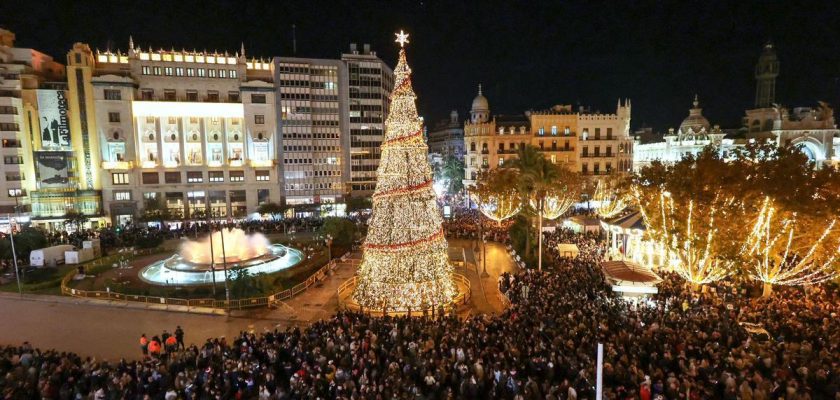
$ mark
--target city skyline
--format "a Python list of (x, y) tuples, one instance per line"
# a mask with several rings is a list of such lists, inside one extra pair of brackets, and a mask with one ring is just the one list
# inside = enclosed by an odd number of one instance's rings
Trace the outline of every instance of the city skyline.
[[(243, 41), (250, 56), (338, 57), (352, 43), (368, 43), (387, 64), (394, 64), (397, 54), (391, 43), (392, 32), (403, 29), (413, 34), (413, 65), (425, 73), (416, 81), (420, 111), (430, 125), (455, 109), (465, 116), (478, 83), (482, 83), (494, 114), (518, 114), (529, 109), (544, 109), (556, 104), (582, 104), (607, 113), (619, 98), (631, 98), (634, 104), (633, 129), (647, 124), (662, 132), (679, 124), (696, 92), (709, 119), (725, 128), (739, 128), (744, 110), (752, 107), (755, 93), (754, 65), (766, 40), (773, 41), (781, 63), (776, 100), (787, 106), (814, 106), (821, 100), (837, 106), (840, 60), (825, 37), (832, 37), (836, 30), (829, 22), (836, 19), (838, 12), (827, 4), (776, 4), (709, 2), (701, 9), (689, 4), (640, 3), (631, 8), (579, 3), (513, 5), (505, 3), (488, 4), (409, 2), (385, 8), (374, 3), (332, 4), (327, 2), (241, 5), (222, 1), (201, 9), (187, 2), (159, 2), (155, 8), (146, 5), (48, 2), (39, 4), (3, 5), (6, 18), (0, 24), (17, 33), (20, 46), (39, 49), (59, 59), (74, 42), (85, 42), (98, 49), (126, 49), (130, 34), (140, 47), (235, 51)], [(25, 15), (50, 15), (51, 11), (62, 16), (46, 24), (31, 24)], [(107, 20), (93, 18), (84, 25), (73, 22), (93, 13), (112, 16)], [(139, 16), (156, 9), (157, 24)], [(296, 52), (292, 44), (292, 24), (296, 25)], [(329, 22), (330, 29), (323, 29), (324, 20)]]

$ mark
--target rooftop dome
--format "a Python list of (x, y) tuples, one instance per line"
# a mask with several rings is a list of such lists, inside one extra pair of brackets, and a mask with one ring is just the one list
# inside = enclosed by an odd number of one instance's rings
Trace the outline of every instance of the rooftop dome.
[(471, 110), (474, 111), (489, 111), (489, 103), (486, 97), (482, 93), (482, 87), (479, 83), (478, 90), (478, 95), (473, 99)]
[(684, 119), (679, 128), (680, 133), (685, 134), (698, 133), (704, 130), (707, 132), (711, 129), (711, 125), (707, 119), (702, 114), (702, 110), (699, 106), (698, 96), (696, 94), (693, 103), (693, 107), (690, 111), (689, 116)]

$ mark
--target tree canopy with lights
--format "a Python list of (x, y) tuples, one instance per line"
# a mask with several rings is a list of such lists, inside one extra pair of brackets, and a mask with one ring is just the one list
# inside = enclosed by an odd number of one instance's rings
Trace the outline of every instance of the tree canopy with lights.
[(514, 216), (521, 210), (522, 204), (522, 199), (518, 187), (520, 176), (517, 170), (503, 168), (498, 168), (493, 170), (485, 171), (481, 174), (475, 186), (471, 191), (471, 198), (477, 205), (480, 212), (488, 218), (498, 223)]
[(357, 285), (352, 297), (363, 307), (393, 311), (420, 310), (449, 303), (456, 295), (451, 266), (448, 261), (448, 246), (444, 236), (441, 219), (432, 185), (432, 172), (427, 160), (427, 146), (423, 139), (422, 128), (415, 104), (416, 98), (411, 81), (411, 70), (407, 64), (405, 50), (402, 45), (407, 42), (407, 34), (400, 32), (397, 40), (401, 45), (398, 63), (394, 71), (395, 81), (381, 149), (381, 156), (368, 231), (363, 248), (363, 259), (359, 267)]

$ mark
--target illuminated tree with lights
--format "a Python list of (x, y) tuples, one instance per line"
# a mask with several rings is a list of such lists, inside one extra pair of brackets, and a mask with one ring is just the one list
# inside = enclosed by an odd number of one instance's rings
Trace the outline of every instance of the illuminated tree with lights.
[(820, 283), (835, 278), (838, 274), (836, 261), (840, 253), (840, 241), (838, 235), (837, 219), (832, 219), (826, 223), (824, 229), (807, 229), (802, 226), (819, 226), (816, 220), (805, 224), (797, 213), (780, 210), (769, 197), (764, 200), (759, 214), (745, 244), (745, 252), (748, 256), (748, 264), (752, 267), (748, 274), (754, 279), (764, 283), (763, 296), (770, 296), (773, 285), (807, 285)]
[(694, 200), (689, 200), (685, 203), (677, 203), (669, 191), (659, 191), (657, 200), (647, 199), (638, 190), (636, 194), (646, 226), (646, 232), (666, 253), (663, 258), (669, 261), (669, 266), (685, 280), (695, 286), (707, 284), (723, 279), (734, 272), (734, 261), (723, 257), (721, 249), (725, 244), (715, 220), (733, 205), (731, 201), (720, 202), (717, 195), (714, 202), (701, 210), (696, 207)]
[(599, 180), (595, 192), (592, 199), (599, 204), (595, 211), (601, 218), (610, 218), (614, 217), (623, 211), (627, 207), (628, 203), (626, 196), (615, 184), (609, 183), (604, 180)]
[(394, 71), (395, 81), (381, 149), (381, 160), (377, 172), (377, 184), (373, 196), (372, 213), (363, 249), (363, 259), (359, 267), (357, 285), (353, 295), (355, 301), (367, 308), (395, 311), (419, 310), (449, 304), (456, 294), (452, 268), (448, 261), (448, 246), (445, 239), (440, 215), (432, 185), (433, 181), (432, 172), (427, 160), (427, 148), (422, 135), (422, 128), (415, 104), (416, 96), (411, 85), (411, 70), (407, 63), (403, 45), (408, 42), (406, 33), (400, 32), (396, 37), (401, 46), (398, 63)]
[(520, 212), (522, 204), (521, 196), (517, 186), (519, 179), (519, 174), (517, 170), (502, 168), (498, 168), (484, 172), (479, 178), (478, 182), (472, 190), (471, 198), (478, 206), (479, 211), (488, 218), (500, 224), (505, 220), (512, 217)]

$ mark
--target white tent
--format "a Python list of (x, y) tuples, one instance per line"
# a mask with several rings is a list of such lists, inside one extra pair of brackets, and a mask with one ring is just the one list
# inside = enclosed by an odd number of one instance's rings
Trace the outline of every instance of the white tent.
[(568, 243), (561, 243), (557, 245), (557, 249), (561, 257), (570, 258), (574, 259), (578, 257), (579, 253), (579, 249), (576, 244)]

